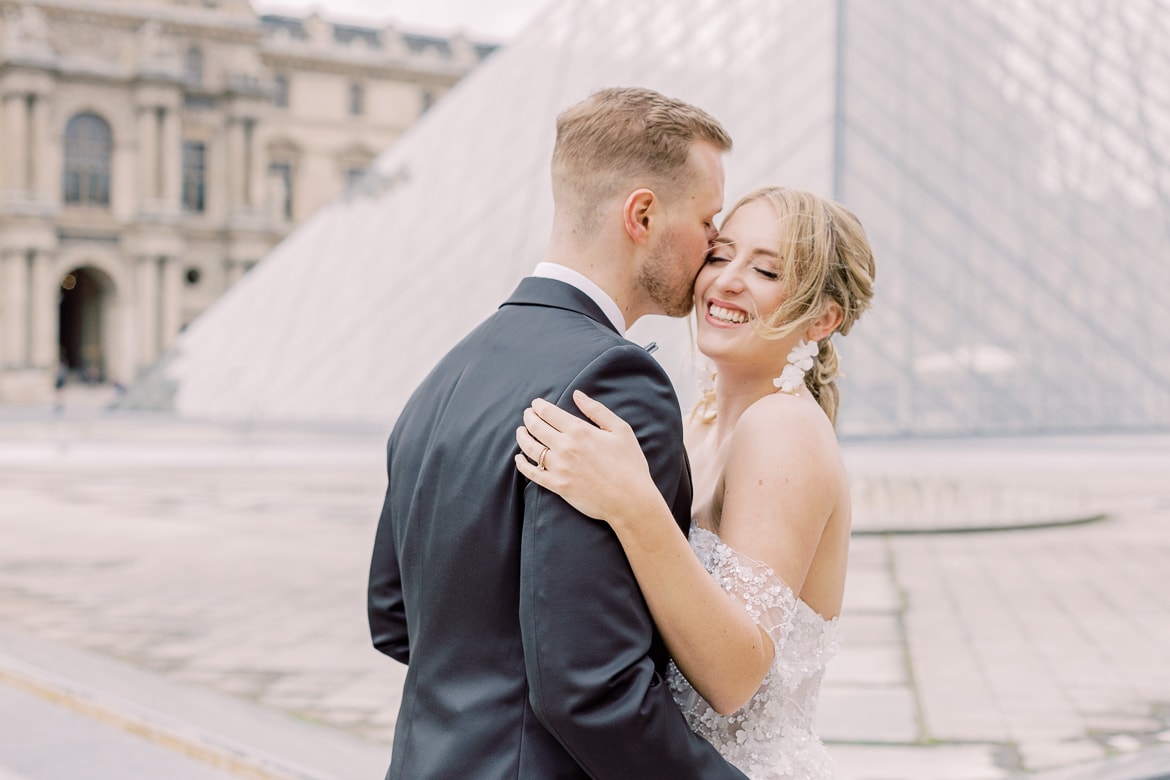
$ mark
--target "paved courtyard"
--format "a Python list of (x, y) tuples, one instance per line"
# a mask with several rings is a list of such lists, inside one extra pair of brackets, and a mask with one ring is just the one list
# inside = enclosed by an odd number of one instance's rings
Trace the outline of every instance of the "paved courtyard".
[[(1170, 436), (919, 443), (851, 443), (846, 448), (859, 505), (843, 626), (845, 643), (825, 682), (820, 722), (823, 733), (847, 778), (993, 779), (1094, 762), (1112, 755), (1163, 755), (1170, 731)], [(0, 413), (0, 626), (120, 661), (178, 684), (226, 694), (385, 746), (388, 757), (403, 669), (369, 647), (364, 610), (365, 577), (383, 483), (381, 431), (216, 427), (145, 416), (111, 417), (79, 412), (62, 416)], [(996, 525), (1036, 528), (961, 532)], [(1090, 521), (1045, 527), (1052, 520)]]

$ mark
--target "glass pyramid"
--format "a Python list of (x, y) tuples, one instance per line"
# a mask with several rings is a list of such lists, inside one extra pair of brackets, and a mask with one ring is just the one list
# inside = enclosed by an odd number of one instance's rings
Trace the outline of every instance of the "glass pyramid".
[[(949, 435), (1170, 427), (1170, 4), (1156, 0), (955, 0), (943, 4), (902, 0), (568, 0), (553, 5), (519, 37), (459, 85), (376, 163), (367, 177), (304, 224), (189, 329), (133, 396), (155, 399), (186, 416), (235, 420), (392, 421), (413, 388), (445, 350), (497, 306), (542, 257), (552, 215), (548, 167), (556, 114), (600, 86), (645, 85), (700, 105), (721, 119), (736, 141), (728, 164), (727, 205), (750, 188), (774, 182), (809, 189), (844, 201), (867, 226), (879, 264), (876, 306), (840, 344), (844, 372), (840, 432), (845, 435)], [(658, 319), (638, 324), (630, 338), (656, 342), (686, 406), (697, 394), (686, 323)]]

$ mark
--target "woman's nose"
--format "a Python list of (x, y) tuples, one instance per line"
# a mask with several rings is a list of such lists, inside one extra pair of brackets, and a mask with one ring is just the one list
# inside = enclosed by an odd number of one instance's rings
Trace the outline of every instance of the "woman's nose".
[(743, 287), (741, 270), (736, 262), (731, 262), (724, 266), (717, 279), (717, 283), (720, 289), (735, 292), (741, 291)]

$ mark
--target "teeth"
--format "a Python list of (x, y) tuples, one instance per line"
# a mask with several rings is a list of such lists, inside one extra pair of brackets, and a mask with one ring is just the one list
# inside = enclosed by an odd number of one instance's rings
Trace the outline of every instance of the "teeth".
[(741, 311), (736, 311), (712, 304), (709, 308), (710, 314), (715, 318), (727, 322), (739, 324), (745, 323), (749, 320), (747, 314)]

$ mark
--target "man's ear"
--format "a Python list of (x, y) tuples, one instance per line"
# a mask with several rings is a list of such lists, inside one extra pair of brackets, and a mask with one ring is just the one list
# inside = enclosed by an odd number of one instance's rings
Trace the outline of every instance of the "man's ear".
[(832, 334), (841, 324), (843, 320), (843, 311), (840, 305), (834, 301), (828, 301), (823, 305), (821, 314), (813, 321), (806, 332), (805, 339), (818, 342)]
[(649, 232), (652, 215), (656, 214), (657, 198), (652, 190), (643, 188), (632, 191), (624, 202), (622, 213), (624, 227), (628, 235), (634, 243), (641, 244), (645, 242)]

